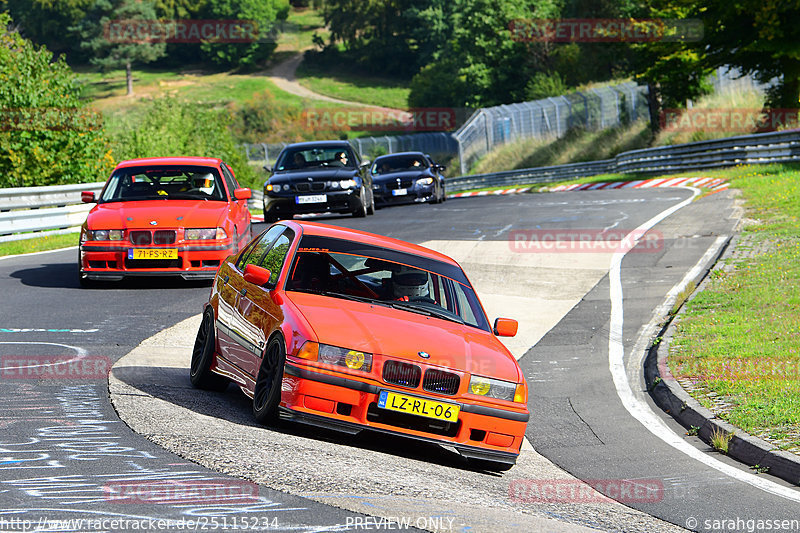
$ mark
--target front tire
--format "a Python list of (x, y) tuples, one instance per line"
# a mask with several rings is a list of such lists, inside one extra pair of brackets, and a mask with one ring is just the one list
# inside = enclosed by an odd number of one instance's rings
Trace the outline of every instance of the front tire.
[(259, 423), (268, 424), (276, 422), (278, 417), (278, 408), (281, 396), (281, 388), (284, 371), (286, 352), (284, 343), (280, 336), (276, 335), (270, 341), (265, 350), (259, 370), (254, 389), (253, 400), (253, 415)]
[(367, 216), (367, 209), (366, 194), (363, 185), (360, 190), (359, 196), (360, 204), (352, 213), (354, 217), (358, 218), (362, 218)]
[(374, 195), (371, 191), (369, 195), (370, 197), (370, 203), (367, 209), (367, 214), (370, 215), (374, 215), (375, 213), (375, 204)]
[(211, 371), (216, 344), (215, 337), (213, 311), (209, 310), (204, 313), (202, 322), (198, 331), (192, 354), (190, 372), (190, 381), (194, 387), (205, 390), (224, 391), (228, 385), (228, 380), (222, 376), (216, 374)]

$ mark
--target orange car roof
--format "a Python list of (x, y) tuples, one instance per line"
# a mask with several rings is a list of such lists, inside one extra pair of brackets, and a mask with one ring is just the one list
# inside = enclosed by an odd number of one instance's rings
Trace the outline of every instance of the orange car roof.
[(363, 231), (308, 221), (293, 220), (280, 222), (285, 223), (289, 222), (302, 228), (303, 234), (324, 236), (354, 241), (376, 246), (393, 249), (436, 260), (456, 266), (460, 269), (458, 263), (451, 258), (443, 254), (421, 246), (397, 239)]
[(196, 157), (184, 156), (186, 157), (164, 157), (142, 158), (121, 161), (116, 168), (122, 168), (131, 166), (150, 165), (206, 165), (215, 166), (221, 163), (220, 158)]

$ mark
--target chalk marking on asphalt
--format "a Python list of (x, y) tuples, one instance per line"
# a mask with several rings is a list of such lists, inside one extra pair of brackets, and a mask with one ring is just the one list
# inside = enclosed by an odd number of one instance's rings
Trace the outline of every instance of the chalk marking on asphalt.
[(63, 365), (63, 364), (81, 360), (86, 357), (87, 353), (88, 353), (84, 348), (72, 346), (64, 344), (45, 342), (24, 342), (2, 341), (0, 345), (28, 345), (32, 344), (54, 346), (64, 347), (75, 351), (77, 354), (74, 358), (63, 361), (55, 361), (51, 363), (46, 363), (34, 365), (8, 367), (7, 370), (13, 370), (51, 366), (59, 364)]
[[(629, 382), (624, 360), (623, 331), (624, 318), (623, 307), (623, 295), (621, 279), (621, 263), (627, 252), (616, 252), (613, 256), (609, 274), (610, 284), (611, 316), (609, 332), (609, 366), (617, 393), (623, 405), (629, 413), (654, 435), (677, 450), (715, 470), (754, 487), (789, 500), (800, 502), (800, 494), (793, 489), (744, 471), (720, 461), (695, 448), (675, 433), (650, 407), (645, 401), (634, 393)], [(631, 232), (627, 237), (635, 241), (655, 225), (693, 201), (702, 191), (692, 187), (686, 187), (694, 192), (691, 197), (658, 214)], [(708, 258), (705, 254), (692, 270), (701, 269), (703, 261)], [(678, 285), (689, 279), (689, 273)], [(675, 286), (668, 294), (672, 294), (679, 286)]]

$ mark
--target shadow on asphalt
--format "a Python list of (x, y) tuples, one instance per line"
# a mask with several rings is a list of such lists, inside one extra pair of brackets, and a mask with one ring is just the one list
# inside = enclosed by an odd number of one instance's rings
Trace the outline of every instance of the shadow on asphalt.
[[(237, 386), (231, 385), (223, 392), (204, 391), (193, 388), (189, 380), (189, 368), (120, 366), (113, 368), (113, 375), (121, 381), (151, 396), (199, 414), (216, 418), (241, 426), (265, 429), (274, 433), (325, 442), (341, 446), (360, 448), (453, 468), (478, 471), (460, 455), (441, 446), (403, 437), (366, 430), (354, 436), (331, 430), (288, 421), (281, 421), (274, 425), (264, 427), (254, 420), (252, 413), (252, 402)], [(497, 476), (501, 474), (485, 471), (486, 475)]]
[[(54, 264), (44, 264), (38, 267), (18, 270), (11, 273), (10, 278), (19, 279), (22, 284), (28, 286), (46, 288), (58, 288), (81, 289), (78, 279), (78, 269), (76, 263), (56, 263)], [(212, 280), (185, 280), (179, 276), (146, 276), (125, 278), (120, 281), (93, 281), (90, 286), (81, 290), (114, 290), (171, 289), (193, 289), (211, 286)]]

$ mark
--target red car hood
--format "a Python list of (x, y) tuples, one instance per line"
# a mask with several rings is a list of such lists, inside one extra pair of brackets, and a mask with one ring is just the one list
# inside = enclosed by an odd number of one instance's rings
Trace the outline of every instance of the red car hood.
[[(284, 294), (295, 304), (317, 334), (319, 342), (398, 358), (440, 366), (513, 382), (521, 381), (515, 359), (499, 341), (488, 332), (449, 321), (383, 306), (345, 300), (305, 293), (289, 291)], [(421, 350), (430, 354), (430, 359), (423, 360), (418, 354)]]
[[(148, 200), (144, 201), (116, 202), (99, 204), (90, 211), (88, 218), (89, 229), (114, 229), (162, 227), (166, 228), (183, 227), (206, 228), (217, 227), (220, 220), (228, 210), (228, 206), (226, 202), (183, 200)], [(149, 223), (154, 220), (159, 224), (155, 227)]]

